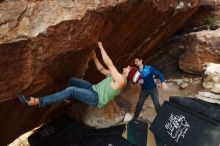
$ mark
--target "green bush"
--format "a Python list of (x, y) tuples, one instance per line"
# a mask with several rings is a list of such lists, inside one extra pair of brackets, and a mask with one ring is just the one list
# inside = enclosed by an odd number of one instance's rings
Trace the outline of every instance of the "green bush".
[(210, 28), (214, 28), (215, 26), (215, 18), (212, 16), (207, 16), (204, 20), (204, 24), (210, 27)]

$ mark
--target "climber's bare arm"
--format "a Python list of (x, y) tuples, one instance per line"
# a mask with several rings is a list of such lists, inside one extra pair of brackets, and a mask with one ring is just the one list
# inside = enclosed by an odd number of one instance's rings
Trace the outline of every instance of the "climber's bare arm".
[(94, 50), (92, 53), (92, 58), (96, 66), (97, 70), (101, 71), (99, 72), (106, 76), (110, 74), (110, 71), (103, 66), (98, 59)]
[(106, 52), (101, 42), (98, 42), (99, 49), (100, 49), (103, 61), (106, 65), (108, 68), (113, 79), (113, 88), (116, 89), (120, 89), (124, 87), (126, 83), (125, 79), (124, 78), (121, 73), (119, 73), (117, 69), (114, 65), (112, 61)]

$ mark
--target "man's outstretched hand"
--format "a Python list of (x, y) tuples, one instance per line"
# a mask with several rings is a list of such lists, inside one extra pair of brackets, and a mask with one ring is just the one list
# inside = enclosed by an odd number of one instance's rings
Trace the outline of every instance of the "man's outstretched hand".
[(162, 82), (161, 87), (164, 89), (168, 89), (168, 85), (164, 82)]

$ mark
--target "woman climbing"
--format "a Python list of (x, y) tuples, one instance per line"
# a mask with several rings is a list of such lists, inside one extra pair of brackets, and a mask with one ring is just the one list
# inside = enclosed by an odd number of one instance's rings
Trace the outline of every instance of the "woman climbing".
[(100, 107), (100, 108), (104, 106), (116, 96), (121, 92), (126, 85), (127, 81), (131, 81), (135, 83), (136, 83), (141, 80), (140, 74), (138, 71), (138, 69), (128, 66), (125, 68), (123, 68), (123, 72), (119, 73), (117, 69), (114, 65), (112, 61), (106, 52), (101, 42), (98, 42), (99, 50), (100, 48), (102, 58), (104, 63), (106, 64), (107, 68), (106, 68), (101, 64), (96, 56), (95, 50), (94, 53), (93, 51), (92, 57), (97, 69), (103, 74), (107, 77), (106, 78), (100, 82), (94, 85), (84, 80), (76, 78), (72, 78), (68, 81), (70, 86), (65, 89), (61, 91), (47, 96), (43, 96), (39, 98), (33, 97), (27, 97), (23, 95), (18, 96), (19, 100), (24, 104), (31, 106), (35, 106), (44, 107), (44, 106), (60, 102), (66, 100), (71, 100), (75, 99), (83, 102), (88, 104), (88, 105)]

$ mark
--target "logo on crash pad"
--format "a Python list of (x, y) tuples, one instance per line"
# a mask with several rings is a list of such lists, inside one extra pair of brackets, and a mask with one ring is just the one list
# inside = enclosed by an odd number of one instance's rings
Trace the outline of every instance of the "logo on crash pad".
[(165, 125), (165, 127), (167, 130), (167, 132), (171, 137), (173, 139), (177, 142), (182, 138), (184, 138), (187, 133), (187, 132), (190, 127), (189, 123), (186, 120), (185, 116), (181, 115), (176, 115), (172, 113), (171, 113), (169, 117), (168, 121)]

